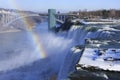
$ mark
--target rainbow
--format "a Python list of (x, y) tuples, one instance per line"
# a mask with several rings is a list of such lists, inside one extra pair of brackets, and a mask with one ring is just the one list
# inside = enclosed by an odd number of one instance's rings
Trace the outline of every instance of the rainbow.
[[(35, 45), (34, 48), (35, 46), (35, 52), (36, 50), (39, 54), (41, 59), (42, 58), (46, 58), (47, 57), (46, 52), (43, 46), (42, 47), (42, 42), (40, 40), (40, 36), (36, 33), (32, 31), (33, 26), (34, 28), (34, 23), (31, 24), (28, 19), (27, 21), (27, 19), (28, 18), (23, 18), (22, 21), (23, 21), (26, 28), (32, 40)], [(11, 5), (12, 6), (20, 10), (21, 10), (20, 6), (17, 4), (16, 0), (10, 0), (10, 2), (9, 2)], [(18, 12), (19, 17), (20, 16), (24, 16), (23, 15), (25, 16), (26, 14), (19, 12), (21, 13)]]
[(38, 36), (39, 35), (34, 32), (30, 32), (29, 34), (31, 35), (32, 40), (35, 44), (35, 51), (36, 51), (40, 54), (40, 58), (46, 58), (47, 57), (46, 52), (43, 46), (42, 47), (42, 42), (40, 41), (40, 37)]

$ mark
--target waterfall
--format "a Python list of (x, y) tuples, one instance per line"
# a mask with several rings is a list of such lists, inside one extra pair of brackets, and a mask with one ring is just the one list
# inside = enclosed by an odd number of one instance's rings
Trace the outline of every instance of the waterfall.
[[(35, 47), (32, 40), (31, 39), (30, 35), (28, 33), (30, 32), (22, 32), (4, 33), (0, 34), (0, 41), (1, 39), (0, 45), (3, 45), (1, 46), (0, 47), (0, 54), (2, 61), (0, 61), (0, 80), (13, 80), (13, 79), (17, 80), (21, 79), (22, 80), (50, 80), (50, 76), (52, 76), (54, 75), (54, 73), (58, 80), (65, 80), (69, 74), (70, 73), (74, 71), (75, 71), (75, 66), (78, 62), (82, 54), (83, 50), (83, 48), (77, 46), (80, 45), (84, 45), (85, 43), (85, 39), (91, 38), (96, 39), (103, 38), (113, 38), (113, 35), (116, 33), (109, 30), (103, 30), (103, 28), (101, 28), (90, 26), (83, 26), (85, 25), (79, 26), (72, 26), (70, 30), (68, 31), (56, 33), (57, 34), (48, 31), (47, 28), (46, 23), (42, 23), (33, 30), (38, 36), (38, 38), (42, 44), (42, 46), (44, 49), (46, 53), (47, 57), (43, 59), (40, 58), (40, 52), (35, 51)], [(15, 57), (15, 61), (14, 59)]]
[(68, 54), (67, 54), (63, 63), (61, 67), (59, 72), (58, 79), (56, 80), (62, 80), (66, 79), (69, 73), (74, 71), (77, 69), (75, 67), (79, 60), (82, 54), (83, 50), (84, 49), (81, 49), (73, 47), (72, 49), (71, 47), (71, 49)]
[[(94, 26), (94, 28), (90, 26), (72, 26), (70, 30), (65, 34), (67, 34), (66, 38), (71, 39), (72, 39), (74, 43), (74, 47), (76, 45), (84, 45), (85, 43), (85, 39), (91, 38), (94, 39), (110, 39), (110, 37), (113, 33), (108, 30), (107, 32), (107, 30), (103, 30), (100, 28), (99, 28), (96, 26), (97, 29), (96, 30)], [(75, 66), (78, 62), (78, 61), (80, 58), (83, 52), (82, 50), (81, 52), (81, 50), (76, 53), (75, 54), (75, 49), (74, 51), (70, 50), (65, 57), (63, 64), (61, 66), (58, 77), (58, 80), (66, 80), (67, 77), (70, 73), (71, 72), (75, 71)]]

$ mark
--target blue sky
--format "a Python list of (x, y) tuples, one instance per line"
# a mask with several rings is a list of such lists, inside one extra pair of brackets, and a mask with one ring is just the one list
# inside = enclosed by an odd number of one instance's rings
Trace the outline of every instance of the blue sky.
[(18, 9), (31, 10), (38, 11), (47, 12), (47, 9), (52, 8), (62, 11), (75, 11), (80, 9), (82, 10), (86, 9), (89, 10), (104, 9), (112, 9), (110, 8), (114, 9), (112, 8), (116, 9), (120, 9), (120, 0), (0, 0), (0, 7), (3, 8), (7, 8)]

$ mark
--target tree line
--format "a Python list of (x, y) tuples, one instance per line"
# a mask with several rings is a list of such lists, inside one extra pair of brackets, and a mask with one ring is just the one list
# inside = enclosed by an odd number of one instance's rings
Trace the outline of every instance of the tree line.
[(103, 18), (104, 19), (109, 18), (116, 19), (120, 19), (120, 10), (111, 9), (109, 10), (103, 9), (103, 10), (89, 11), (86, 10), (82, 11), (78, 11), (70, 12), (68, 13), (76, 14), (78, 17), (83, 18)]

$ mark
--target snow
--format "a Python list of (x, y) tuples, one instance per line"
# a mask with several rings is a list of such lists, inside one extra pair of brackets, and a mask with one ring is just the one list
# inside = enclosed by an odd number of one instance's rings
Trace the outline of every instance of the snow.
[[(98, 51), (97, 47), (96, 49), (90, 48), (86, 48), (81, 59), (78, 64), (82, 64), (87, 67), (88, 66), (93, 66), (98, 67), (105, 70), (118, 71), (120, 71), (120, 62), (119, 64), (120, 60), (116, 61), (105, 61), (104, 59), (111, 57), (114, 59), (120, 59), (120, 51), (119, 53), (120, 49), (110, 49), (106, 50), (104, 54), (100, 55), (98, 55), (97, 51)], [(117, 53), (116, 53), (111, 50), (116, 50)]]
[(72, 52), (77, 53), (81, 51), (80, 49), (76, 49), (74, 46), (72, 49), (71, 47), (71, 51), (74, 51)]

